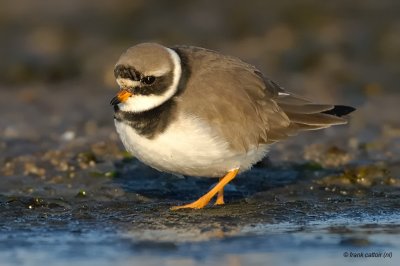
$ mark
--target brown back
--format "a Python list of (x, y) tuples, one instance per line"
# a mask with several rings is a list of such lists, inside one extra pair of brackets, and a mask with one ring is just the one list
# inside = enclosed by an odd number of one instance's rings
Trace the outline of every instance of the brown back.
[(266, 78), (254, 67), (236, 58), (222, 55), (212, 51), (201, 48), (180, 46), (175, 48), (179, 53), (184, 55), (182, 62), (190, 68), (185, 90), (177, 98), (179, 107), (183, 111), (204, 119), (216, 129), (217, 133), (227, 139), (232, 149), (245, 153), (251, 147), (275, 142), (296, 134), (302, 130), (309, 130), (323, 128), (333, 125), (347, 123), (344, 119), (320, 112), (332, 109), (332, 105), (318, 105), (292, 95), (286, 95), (284, 90), (275, 83)]

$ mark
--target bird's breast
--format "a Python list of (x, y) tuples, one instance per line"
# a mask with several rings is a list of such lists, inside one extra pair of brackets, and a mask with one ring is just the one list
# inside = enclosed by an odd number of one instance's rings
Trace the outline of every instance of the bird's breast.
[[(153, 138), (149, 138), (140, 134), (131, 126), (127, 123), (115, 120), (116, 129), (126, 149), (144, 163), (161, 171), (186, 175), (215, 177), (224, 175), (229, 170), (242, 166), (244, 158), (246, 154), (243, 155), (231, 150), (229, 146), (229, 142), (214, 132), (213, 128), (204, 121), (191, 115), (182, 114), (172, 121), (164, 131)], [(263, 151), (257, 157), (263, 157), (266, 153)]]

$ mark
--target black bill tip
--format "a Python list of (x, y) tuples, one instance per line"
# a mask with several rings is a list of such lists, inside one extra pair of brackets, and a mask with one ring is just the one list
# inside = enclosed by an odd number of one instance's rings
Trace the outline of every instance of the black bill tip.
[(118, 97), (119, 96), (115, 96), (115, 98), (114, 96), (110, 102), (110, 104), (114, 106), (120, 103), (121, 103), (121, 102)]

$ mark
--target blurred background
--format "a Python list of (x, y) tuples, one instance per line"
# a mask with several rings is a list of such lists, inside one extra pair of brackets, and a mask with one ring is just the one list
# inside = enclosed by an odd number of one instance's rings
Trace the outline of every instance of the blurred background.
[[(358, 107), (363, 106), (373, 98), (398, 92), (400, 68), (400, 2), (387, 0), (381, 1), (337, 1), (328, 3), (319, 1), (211, 1), (188, 1), (178, 0), (170, 1), (118, 0), (114, 1), (96, 0), (81, 1), (75, 0), (61, 1), (0, 0), (0, 88), (3, 107), (9, 104), (14, 106), (23, 101), (16, 112), (10, 119), (3, 118), (0, 124), (1, 134), (28, 134), (24, 125), (19, 125), (17, 120), (42, 121), (43, 112), (50, 116), (53, 108), (58, 108), (65, 103), (64, 93), (75, 94), (74, 100), (65, 107), (72, 112), (85, 111), (70, 107), (90, 104), (96, 96), (117, 90), (113, 75), (113, 67), (120, 54), (129, 47), (144, 41), (155, 41), (166, 45), (187, 44), (205, 47), (236, 56), (257, 66), (263, 73), (291, 91), (321, 102), (352, 104)], [(51, 130), (64, 130), (71, 126), (65, 120), (54, 117), (43, 124), (53, 123)], [(38, 110), (43, 93), (53, 99), (46, 110)], [(90, 111), (97, 113), (110, 108), (106, 99)], [(385, 112), (385, 121), (396, 122), (397, 118)], [(382, 117), (382, 107), (379, 111), (370, 113)], [(86, 121), (92, 115), (82, 115)], [(30, 134), (39, 134), (35, 128)], [(84, 97), (90, 94), (91, 101)], [(77, 118), (75, 122), (84, 123)], [(79, 91), (82, 97), (75, 95)]]
[[(276, 1), (254, 0), (189, 1), (179, 0), (162, 1), (148, 0), (0, 0), (0, 265), (70, 265), (70, 258), (79, 255), (74, 265), (107, 265), (107, 259), (119, 265), (131, 265), (129, 260), (139, 257), (149, 265), (164, 263), (166, 254), (173, 265), (193, 265), (218, 261), (220, 265), (250, 265), (270, 261), (284, 264), (320, 265), (328, 261), (335, 265), (343, 262), (342, 252), (354, 248), (392, 248), (398, 254), (400, 249), (399, 236), (400, 138), (400, 0), (354, 0), (350, 1), (284, 0)], [(154, 41), (169, 46), (180, 44), (200, 46), (238, 57), (257, 66), (264, 74), (290, 91), (318, 102), (357, 106), (358, 111), (351, 115), (349, 125), (305, 134), (274, 146), (270, 158), (236, 180), (227, 190), (228, 205), (222, 208), (212, 208), (199, 212), (170, 213), (168, 206), (188, 201), (208, 190), (214, 180), (188, 178), (182, 179), (159, 173), (139, 163), (125, 152), (114, 129), (112, 108), (108, 103), (118, 90), (113, 74), (114, 65), (121, 53), (131, 46), (146, 41)], [(258, 257), (246, 253), (258, 248)], [(237, 237), (225, 242), (218, 241), (232, 236)], [(176, 264), (175, 255), (184, 260)], [(396, 260), (385, 260), (395, 266)], [(202, 255), (190, 255), (200, 251)]]

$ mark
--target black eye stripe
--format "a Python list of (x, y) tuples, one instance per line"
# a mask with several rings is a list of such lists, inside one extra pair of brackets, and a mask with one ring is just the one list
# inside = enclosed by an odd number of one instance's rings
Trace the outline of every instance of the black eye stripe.
[(140, 85), (130, 88), (134, 94), (147, 95), (161, 95), (167, 91), (170, 87), (173, 81), (173, 77), (172, 73), (171, 73), (161, 76), (153, 76), (155, 80), (150, 84), (146, 84), (144, 78), (149, 76), (142, 77), (140, 80)]

